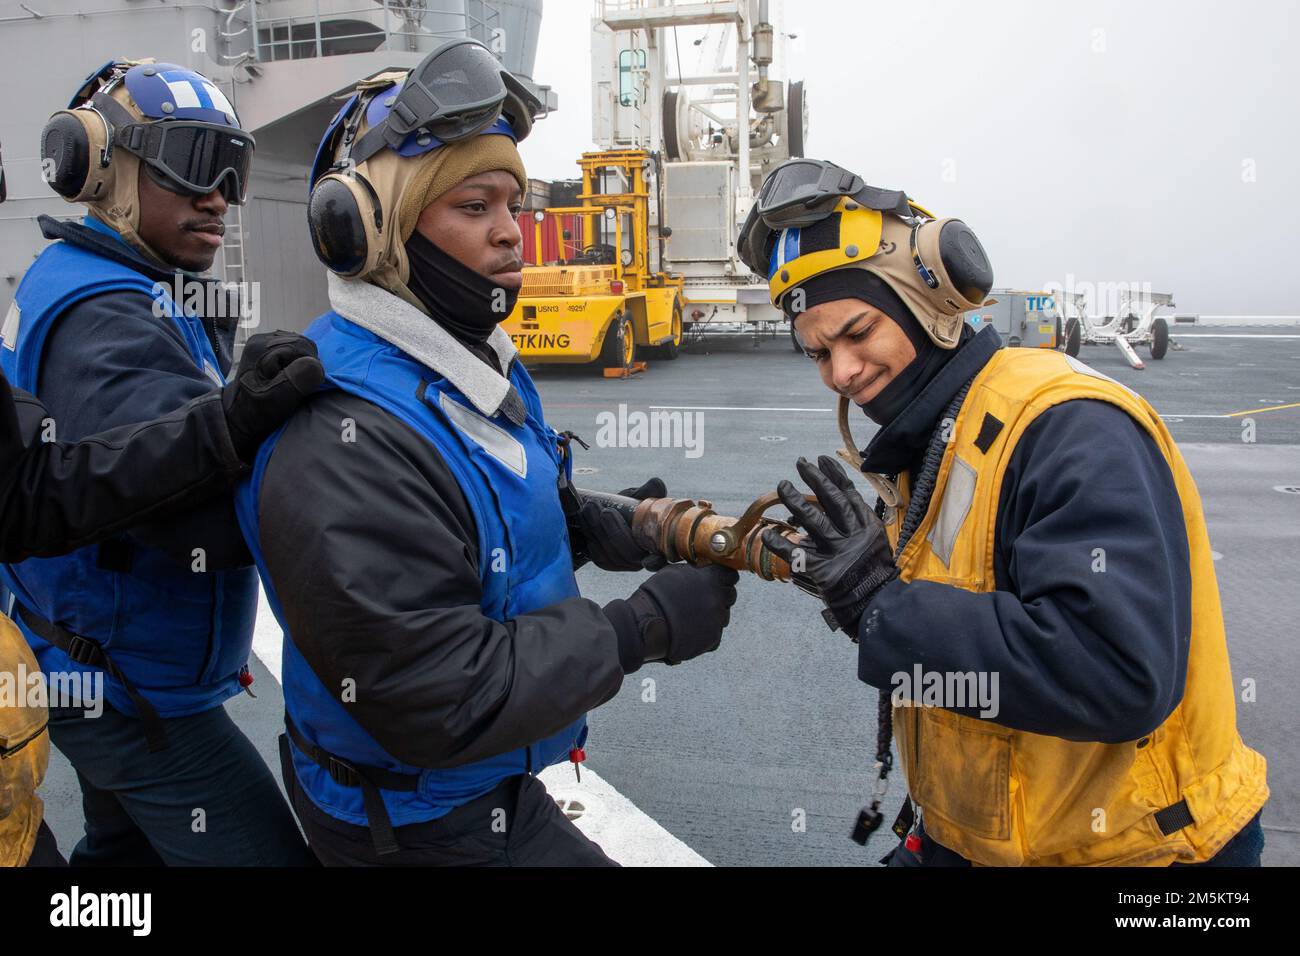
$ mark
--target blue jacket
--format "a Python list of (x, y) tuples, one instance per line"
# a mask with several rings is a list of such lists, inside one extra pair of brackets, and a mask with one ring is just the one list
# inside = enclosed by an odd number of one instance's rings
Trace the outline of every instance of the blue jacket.
[[(381, 408), (433, 447), (452, 472), (469, 505), (476, 529), (482, 615), (503, 622), (578, 596), (565, 520), (555, 491), (561, 463), (556, 434), (545, 423), (536, 390), (522, 365), (511, 366), (509, 377), (528, 413), (521, 425), (499, 416), (487, 420), (451, 383), (379, 337), (335, 313), (327, 313), (306, 331), (316, 342), (331, 385)], [(311, 745), (353, 764), (418, 778), (416, 789), (407, 792), (379, 788), (393, 826), (432, 820), (487, 792), (504, 779), (562, 761), (585, 742), (586, 724), (583, 715), (540, 741), (486, 758), (438, 769), (405, 763), (383, 746), (350, 714), (348, 688), (325, 685), (295, 642), (295, 635), (286, 620), (262, 549), (261, 487), (283, 429), (264, 443), (251, 476), (237, 493), (237, 510), (272, 606), (285, 631), (283, 679), (286, 710), (293, 725)], [(368, 824), (361, 788), (342, 785), (295, 746), (292, 750), (293, 769), (301, 785), (316, 804), (336, 818), (359, 826)], [(349, 448), (345, 433), (338, 444), (340, 455), (366, 454), (365, 447)], [(383, 474), (376, 474), (370, 493), (383, 495)], [(366, 555), (358, 551), (352, 559), (364, 563)], [(420, 516), (412, 514), (410, 528), (417, 527)]]
[[(0, 578), (22, 608), (98, 644), (162, 717), (184, 716), (215, 707), (240, 690), (239, 675), (250, 652), (257, 597), (256, 578), (252, 567), (214, 571), (206, 553), (201, 567), (186, 550), (187, 561), (127, 537), (56, 558), (32, 560), (0, 569)], [(152, 313), (140, 328), (157, 329), (147, 322), (166, 322), (171, 349), (178, 334), (191, 367), (182, 387), (175, 389), (175, 406), (223, 381), (220, 361), (198, 315), (184, 313), (142, 259), (136, 267), (133, 254), (113, 231), (89, 217), (83, 227), (63, 227), (61, 239), (44, 250), (20, 283), (5, 330), (0, 366), (14, 384), (44, 398), (48, 390), (66, 386), (63, 372), (49, 374), (55, 340), (66, 341), (63, 332), (84, 337), (94, 334), (66, 326), (86, 303), (112, 298)], [(94, 671), (38, 637), (19, 621), (45, 672)], [(77, 415), (96, 429), (115, 423), (111, 396), (103, 394), (96, 409), (94, 400), (82, 403)], [(105, 683), (108, 704), (125, 713), (137, 713), (124, 688), (110, 677)], [(70, 438), (57, 402), (49, 402), (59, 438)], [(130, 381), (134, 370), (113, 368), (113, 376)]]

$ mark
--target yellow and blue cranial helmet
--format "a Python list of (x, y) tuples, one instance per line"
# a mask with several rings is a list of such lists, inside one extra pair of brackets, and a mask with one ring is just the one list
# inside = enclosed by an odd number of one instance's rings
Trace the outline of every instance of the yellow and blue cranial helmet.
[(883, 216), (881, 212), (864, 208), (852, 200), (845, 198), (840, 200), (830, 214), (809, 226), (786, 228), (775, 234), (768, 260), (767, 276), (771, 301), (779, 308), (787, 292), (820, 273), (870, 259), (878, 253), (883, 231)]
[(877, 275), (897, 293), (934, 342), (944, 348), (955, 347), (960, 337), (963, 313), (982, 306), (993, 284), (993, 270), (975, 232), (961, 220), (936, 217), (901, 192), (866, 186), (860, 178), (826, 161), (800, 159), (781, 164), (767, 178), (737, 240), (738, 255), (752, 271), (767, 279), (772, 304), (790, 313), (787, 300), (792, 292), (815, 277), (835, 269), (860, 268)]

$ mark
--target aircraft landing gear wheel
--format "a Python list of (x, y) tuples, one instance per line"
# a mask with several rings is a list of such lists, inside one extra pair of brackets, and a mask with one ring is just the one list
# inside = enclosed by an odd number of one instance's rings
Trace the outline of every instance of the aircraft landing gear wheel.
[(1152, 338), (1149, 346), (1151, 358), (1156, 361), (1165, 357), (1169, 344), (1169, 330), (1167, 321), (1162, 318), (1155, 318), (1152, 325)]
[(635, 354), (635, 346), (633, 330), (629, 321), (625, 315), (620, 312), (611, 322), (605, 336), (600, 355), (601, 366), (606, 369), (625, 369), (631, 367)]
[(1065, 325), (1065, 333), (1064, 350), (1066, 355), (1076, 357), (1079, 353), (1081, 342), (1081, 321), (1076, 317), (1071, 317)]

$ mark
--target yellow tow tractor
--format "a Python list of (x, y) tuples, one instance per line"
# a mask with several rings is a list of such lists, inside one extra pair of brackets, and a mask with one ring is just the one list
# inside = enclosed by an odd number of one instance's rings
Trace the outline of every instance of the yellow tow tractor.
[(675, 359), (682, 340), (683, 277), (651, 270), (648, 179), (655, 160), (647, 150), (627, 149), (584, 153), (579, 162), (583, 174), (577, 205), (549, 207), (533, 212), (531, 236), (526, 218), (522, 223), (525, 233), (523, 283), (515, 308), (503, 324), (526, 364), (599, 362), (603, 368), (624, 374), (645, 357)]

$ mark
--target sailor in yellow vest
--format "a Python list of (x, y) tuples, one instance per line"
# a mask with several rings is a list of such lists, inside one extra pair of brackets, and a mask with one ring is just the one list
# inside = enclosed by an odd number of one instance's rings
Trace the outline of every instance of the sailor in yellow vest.
[[(752, 269), (769, 276), (771, 299), (790, 316), (797, 341), (829, 388), (860, 406), (880, 428), (862, 454), (861, 468), (880, 495), (873, 513), (833, 458), (796, 465), (822, 510), (786, 480), (778, 492), (808, 536), (801, 547), (770, 534), (766, 542), (820, 591), (831, 619), (859, 645), (859, 678), (881, 690), (883, 735), (877, 758), (882, 776), (890, 767), (889, 722), (910, 793), (894, 829), (905, 841), (889, 858), (890, 865), (1258, 865), (1263, 844), (1259, 813), (1268, 796), (1265, 759), (1241, 741), (1215, 573), (1199, 495), (1181, 455), (1156, 411), (1132, 390), (1057, 351), (1003, 348), (992, 327), (975, 333), (961, 314), (982, 304), (992, 284), (992, 269), (974, 233), (958, 219), (935, 219), (901, 193), (877, 189), (830, 163), (793, 159), (770, 174), (741, 235), (741, 252)], [(862, 839), (875, 825), (868, 812), (860, 822)]]

